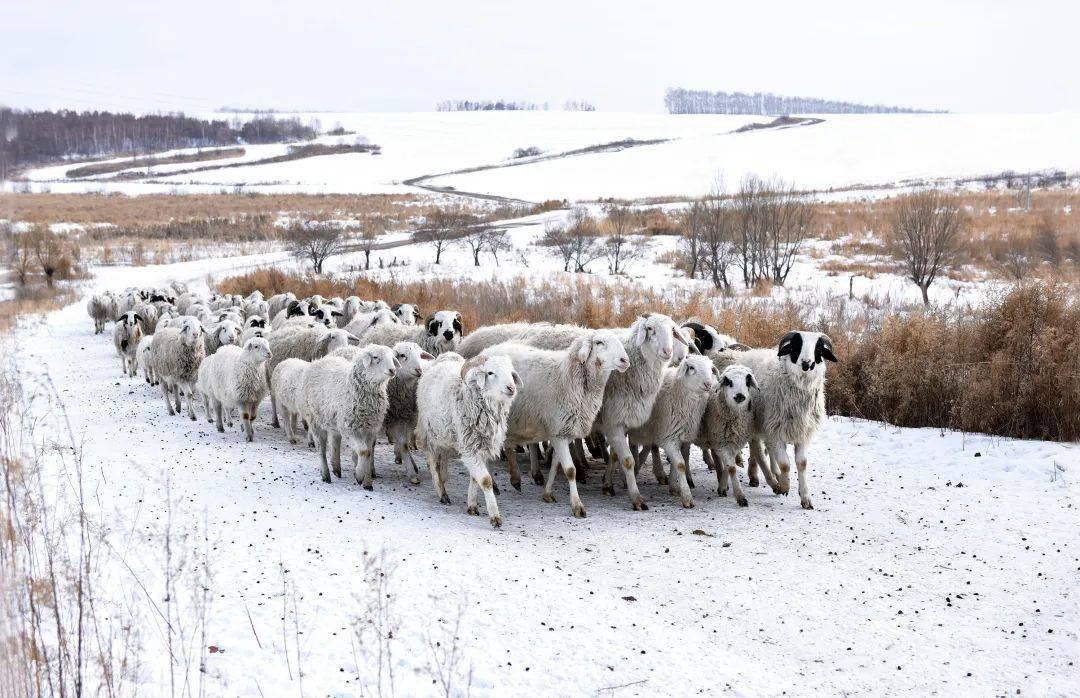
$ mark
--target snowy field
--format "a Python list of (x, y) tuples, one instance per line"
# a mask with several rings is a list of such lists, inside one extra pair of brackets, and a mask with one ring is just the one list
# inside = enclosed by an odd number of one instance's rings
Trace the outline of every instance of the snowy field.
[[(338, 154), (279, 163), (179, 174), (178, 170), (209, 165), (211, 161), (140, 169), (141, 177), (133, 181), (109, 181), (108, 175), (73, 182), (63, 178), (68, 166), (45, 168), (28, 173), (32, 189), (59, 192), (216, 192), (224, 189), (265, 192), (407, 193), (420, 191), (405, 180), (477, 167), (495, 168), (428, 179), (425, 184), (532, 201), (548, 199), (590, 200), (605, 197), (697, 196), (708, 192), (720, 178), (730, 189), (749, 173), (780, 176), (807, 190), (900, 185), (906, 182), (975, 177), (1004, 171), (1080, 170), (1080, 114), (1010, 115), (933, 114), (903, 115), (826, 115), (821, 124), (733, 133), (743, 125), (770, 121), (769, 117), (555, 112), (503, 112), (499, 113), (297, 114), (303, 120), (318, 118), (325, 129), (339, 124), (356, 135), (319, 138), (320, 143), (352, 143), (359, 137), (382, 147), (382, 155)], [(512, 161), (516, 148), (537, 147), (547, 156), (630, 138), (640, 140), (667, 139), (663, 143), (549, 159)], [(283, 154), (284, 145), (248, 146), (244, 158), (223, 160), (232, 163)]]
[[(380, 550), (395, 569), (386, 585), (398, 623), (391, 661), (398, 695), (441, 695), (433, 681), (432, 658), (459, 620), (461, 690), (470, 682), (473, 695), (750, 695), (813, 694), (1070, 695), (1076, 690), (1080, 601), (1075, 589), (1080, 556), (1080, 448), (1075, 444), (1027, 442), (832, 418), (812, 447), (810, 468), (815, 511), (801, 511), (797, 499), (748, 488), (749, 509), (715, 495), (715, 479), (694, 459), (697, 508), (687, 511), (644, 470), (641, 477), (649, 512), (631, 512), (624, 497), (604, 497), (596, 472), (582, 491), (589, 518), (572, 520), (562, 479), (556, 504), (544, 504), (530, 481), (519, 494), (500, 472), (503, 530), (464, 513), (465, 473), (452, 475), (450, 507), (437, 504), (428, 479), (413, 487), (385, 444), (376, 449), (376, 490), (368, 493), (347, 479), (321, 483), (314, 453), (268, 426), (264, 404), (253, 444), (245, 444), (238, 428), (219, 435), (206, 421), (166, 416), (161, 396), (140, 380), (124, 379), (107, 336), (95, 337), (81, 301), (16, 332), (14, 358), (47, 432), (61, 434), (60, 403), (83, 453), (87, 490), (127, 566), (117, 570), (110, 592), (141, 604), (139, 585), (158, 590), (167, 482), (175, 528), (204, 528), (211, 541), (212, 606), (207, 618), (206, 643), (222, 651), (206, 655), (208, 695), (369, 695), (375, 693), (374, 661), (357, 650), (352, 623), (365, 613), (365, 560)], [(206, 276), (282, 260), (279, 254), (156, 267), (98, 269), (93, 290), (184, 280), (203, 288)], [(142, 693), (157, 694), (166, 686), (165, 654), (145, 655)]]

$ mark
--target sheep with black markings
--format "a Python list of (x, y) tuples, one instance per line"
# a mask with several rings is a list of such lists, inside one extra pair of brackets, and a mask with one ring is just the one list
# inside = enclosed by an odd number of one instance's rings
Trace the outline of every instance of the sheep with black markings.
[(137, 347), (142, 337), (141, 317), (133, 311), (128, 311), (118, 318), (113, 329), (113, 340), (115, 349), (122, 361), (122, 372), (129, 377), (135, 377), (137, 365)]
[(198, 377), (198, 369), (205, 355), (204, 331), (200, 323), (193, 318), (183, 317), (179, 326), (164, 328), (155, 338), (151, 351), (151, 360), (154, 372), (161, 385), (169, 416), (180, 411), (181, 396), (187, 397), (188, 418), (195, 420), (194, 399)]
[(753, 406), (758, 387), (752, 371), (748, 368), (739, 364), (729, 364), (721, 371), (719, 389), (709, 399), (695, 443), (716, 469), (719, 496), (726, 496), (729, 483), (738, 506), (747, 506), (748, 502), (739, 482), (736, 472), (742, 450), (749, 442), (753, 431)]
[(267, 392), (266, 374), (264, 364), (272, 355), (266, 339), (252, 338), (242, 348), (231, 344), (220, 347), (215, 353), (203, 359), (199, 369), (199, 377), (202, 387), (209, 393), (209, 400), (215, 412), (217, 430), (223, 433), (222, 412), (238, 409), (247, 441), (253, 441), (254, 431), (253, 423), (259, 406)]
[(680, 326), (682, 330), (690, 333), (690, 339), (700, 354), (711, 357), (729, 350), (745, 351), (751, 348), (740, 343), (731, 336), (722, 334), (713, 327), (695, 318), (691, 318)]
[(395, 324), (400, 325), (401, 323), (397, 315), (387, 309), (379, 309), (377, 310), (357, 313), (351, 322), (346, 325), (344, 329), (362, 339), (367, 332), (375, 326), (389, 324)]
[[(750, 443), (752, 456), (747, 469), (751, 486), (757, 485), (756, 472), (759, 468), (774, 493), (787, 495), (789, 491), (790, 463), (787, 446), (793, 444), (801, 506), (805, 509), (813, 509), (809, 492), (807, 452), (811, 441), (826, 419), (825, 400), (825, 362), (837, 362), (831, 341), (826, 334), (809, 331), (794, 331), (786, 334), (775, 349), (755, 349), (743, 352), (733, 352), (734, 361), (750, 368), (759, 386), (759, 392), (754, 401), (754, 433)], [(770, 463), (764, 459), (763, 447), (768, 452)]]
[[(552, 490), (557, 470), (561, 468), (569, 483), (572, 516), (583, 517), (587, 514), (577, 491), (576, 470), (570, 451), (570, 441), (588, 436), (602, 407), (606, 388), (615, 371), (624, 372), (631, 368), (631, 362), (618, 335), (611, 330), (590, 330), (582, 333), (566, 348), (559, 350), (547, 350), (512, 342), (502, 343), (484, 350), (479, 357), (504, 356), (510, 359), (523, 383), (519, 397), (512, 406), (506, 434), (506, 452), (511, 460), (516, 445), (549, 441), (553, 450), (553, 458), (542, 496), (545, 501), (554, 502)], [(520, 490), (520, 476), (514, 463), (510, 460), (512, 482)]]
[(450, 351), (455, 351), (464, 334), (460, 313), (450, 310), (443, 310), (430, 315), (423, 326), (410, 326), (398, 324), (379, 324), (365, 332), (363, 338), (365, 342), (390, 347), (402, 341), (413, 341), (430, 354), (434, 356)]
[(501, 527), (502, 521), (488, 464), (497, 459), (504, 445), (509, 414), (517, 392), (522, 383), (510, 359), (504, 356), (478, 357), (468, 360), (451, 351), (439, 356), (425, 369), (417, 384), (417, 444), (425, 453), (437, 497), (442, 504), (451, 503), (446, 491), (449, 461), (455, 455), (460, 457), (469, 473), (467, 508), (469, 514), (478, 515), (476, 489), (482, 489), (491, 525)]
[[(387, 383), (395, 374), (397, 363), (391, 348), (368, 344), (352, 362), (337, 356), (328, 356), (313, 362), (304, 373), (303, 391), (306, 416), (315, 439), (321, 462), (322, 479), (327, 483), (331, 481), (327, 455), (331, 438), (338, 437), (348, 442), (355, 455), (354, 478), (366, 489), (372, 489), (373, 444), (383, 423), (388, 406)], [(340, 477), (340, 467), (334, 473)]]
[(275, 318), (281, 310), (285, 309), (292, 302), (297, 300), (295, 294), (289, 292), (272, 295), (268, 300), (268, 310), (267, 317), (271, 318)]
[(418, 306), (410, 303), (395, 303), (390, 309), (398, 318), (402, 325), (415, 325), (421, 321), (422, 315)]

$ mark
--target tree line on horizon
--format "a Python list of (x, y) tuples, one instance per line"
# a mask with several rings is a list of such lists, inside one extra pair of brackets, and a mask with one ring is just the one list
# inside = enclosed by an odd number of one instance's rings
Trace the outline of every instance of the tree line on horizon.
[(666, 110), (672, 114), (784, 115), (789, 114), (861, 114), (884, 113), (942, 113), (944, 112), (883, 105), (872, 105), (808, 97), (792, 97), (770, 93), (756, 92), (752, 93), (698, 90), (671, 87), (666, 91), (664, 99)]

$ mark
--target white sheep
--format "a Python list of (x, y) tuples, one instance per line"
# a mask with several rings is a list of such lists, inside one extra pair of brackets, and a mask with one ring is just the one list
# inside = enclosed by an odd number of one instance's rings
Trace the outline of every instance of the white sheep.
[(502, 521), (494, 491), (494, 484), (487, 464), (497, 459), (504, 445), (509, 412), (521, 382), (509, 358), (501, 356), (477, 357), (466, 361), (456, 353), (448, 352), (439, 356), (425, 369), (417, 384), (417, 403), (418, 409), (416, 433), (417, 445), (425, 452), (436, 494), (443, 505), (451, 503), (446, 491), (449, 461), (455, 454), (461, 458), (469, 473), (467, 512), (478, 516), (476, 489), (483, 490), (489, 520), (494, 527), (501, 527)]
[(204, 339), (206, 347), (205, 352), (207, 356), (212, 355), (218, 351), (221, 346), (232, 345), (239, 346), (242, 333), (241, 326), (233, 320), (226, 319), (208, 327), (206, 331)]
[(504, 323), (506, 324), (490, 325), (478, 328), (461, 341), (456, 351), (467, 359), (478, 355), (487, 348), (506, 341), (513, 341), (535, 326), (528, 323)]
[[(313, 362), (304, 374), (303, 392), (306, 415), (320, 456), (323, 482), (331, 482), (327, 455), (330, 438), (337, 436), (347, 441), (355, 455), (354, 478), (366, 489), (372, 489), (373, 445), (384, 420), (388, 404), (387, 383), (394, 375), (397, 365), (392, 350), (387, 347), (368, 345), (362, 349), (354, 362), (335, 356), (328, 356)], [(334, 473), (340, 477), (340, 468)]]
[(553, 458), (542, 496), (545, 501), (554, 502), (552, 490), (556, 471), (561, 468), (569, 483), (572, 516), (583, 517), (587, 514), (577, 491), (576, 470), (570, 452), (570, 441), (589, 435), (604, 398), (605, 390), (613, 371), (625, 372), (630, 369), (630, 360), (617, 334), (609, 330), (592, 330), (580, 334), (569, 347), (559, 350), (546, 350), (512, 342), (502, 343), (484, 350), (479, 357), (502, 356), (509, 358), (523, 381), (521, 393), (512, 406), (507, 431), (506, 451), (516, 487), (520, 488), (520, 476), (513, 461), (516, 445), (550, 441), (553, 451)]
[(133, 310), (138, 316), (141, 329), (143, 335), (152, 335), (155, 331), (159, 313), (157, 307), (147, 302), (141, 302), (136, 304)]
[(297, 429), (297, 420), (305, 420), (304, 411), (305, 407), (303, 392), (304, 375), (311, 362), (296, 358), (291, 358), (278, 363), (272, 374), (272, 382), (277, 401), (277, 406), (280, 411), (286, 435), (292, 445), (296, 443)]
[(354, 314), (353, 319), (343, 328), (347, 331), (350, 332), (363, 340), (365, 333), (369, 330), (379, 325), (394, 324), (398, 325), (402, 324), (398, 316), (388, 309), (380, 309), (372, 311), (360, 312)]
[(188, 417), (195, 420), (194, 399), (199, 366), (205, 355), (204, 331), (200, 323), (193, 318), (184, 317), (178, 327), (165, 327), (160, 334), (156, 334), (151, 353), (151, 361), (155, 375), (161, 384), (169, 415), (173, 415), (180, 411), (181, 394), (187, 397)]
[(238, 409), (247, 441), (253, 441), (254, 430), (253, 423), (259, 406), (267, 392), (266, 374), (264, 364), (272, 355), (266, 339), (252, 338), (242, 348), (231, 344), (222, 346), (213, 354), (204, 359), (199, 369), (200, 382), (209, 393), (210, 401), (215, 411), (217, 431), (225, 431), (222, 422), (223, 411)]
[(275, 318), (280, 311), (284, 309), (293, 301), (297, 300), (295, 294), (289, 292), (272, 295), (268, 300), (268, 310), (267, 317), (271, 318)]
[(143, 335), (141, 325), (141, 317), (133, 311), (128, 311), (118, 318), (113, 329), (113, 340), (115, 349), (122, 362), (122, 372), (129, 377), (135, 377), (137, 365), (137, 347)]
[(684, 507), (692, 508), (694, 503), (686, 475), (689, 464), (683, 452), (683, 445), (691, 443), (697, 435), (709, 398), (719, 383), (719, 371), (707, 357), (688, 355), (678, 368), (666, 368), (648, 420), (627, 432), (630, 443), (642, 447), (640, 451), (635, 450), (635, 459), (639, 465), (651, 447), (656, 446), (663, 450), (671, 466), (669, 480), (671, 492), (680, 496)]
[(730, 364), (725, 367), (720, 375), (719, 389), (709, 398), (695, 444), (699, 446), (709, 462), (713, 464), (716, 471), (719, 496), (726, 496), (729, 482), (732, 488), (734, 497), (739, 506), (747, 506), (748, 502), (741, 488), (736, 472), (742, 449), (750, 440), (753, 429), (753, 405), (758, 386), (751, 370), (739, 364)]
[(300, 301), (294, 299), (285, 307), (272, 316), (271, 328), (277, 330), (294, 318), (300, 318), (307, 319), (310, 317), (311, 305), (306, 301)]
[(273, 371), (277, 364), (289, 358), (299, 358), (309, 362), (320, 359), (339, 347), (359, 344), (359, 339), (347, 331), (339, 329), (329, 330), (321, 325), (309, 326), (291, 326), (271, 332), (268, 340), (273, 357), (266, 364), (270, 388), (272, 412), (271, 417), (272, 425), (276, 428), (280, 426), (272, 377)]
[[(807, 453), (810, 442), (826, 419), (825, 402), (825, 361), (837, 362), (831, 341), (825, 334), (808, 331), (792, 331), (784, 336), (776, 349), (756, 349), (743, 352), (733, 352), (735, 361), (751, 369), (759, 386), (759, 393), (754, 402), (754, 438), (750, 441), (751, 456), (748, 472), (751, 487), (757, 484), (756, 471), (759, 467), (767, 482), (777, 494), (788, 494), (790, 466), (787, 445), (793, 444), (801, 506), (805, 509), (813, 509), (809, 493), (807, 466)], [(767, 449), (771, 464), (765, 462), (762, 446)]]
[(152, 346), (154, 335), (146, 335), (141, 338), (138, 343), (136, 353), (138, 367), (142, 372), (144, 378), (149, 385), (154, 386), (158, 384), (154, 374), (151, 359)]
[(112, 313), (114, 308), (111, 299), (103, 294), (97, 294), (91, 296), (87, 302), (87, 312), (93, 321), (94, 325), (95, 334), (100, 334), (104, 332), (106, 324), (109, 320), (116, 318)]
[(391, 347), (399, 342), (406, 341), (414, 342), (427, 352), (435, 356), (448, 351), (455, 351), (464, 333), (460, 313), (449, 310), (443, 310), (429, 316), (425, 324), (421, 326), (410, 326), (398, 324), (379, 324), (364, 333), (363, 342)]
[(395, 303), (390, 309), (403, 325), (416, 325), (423, 317), (418, 306), (408, 303)]

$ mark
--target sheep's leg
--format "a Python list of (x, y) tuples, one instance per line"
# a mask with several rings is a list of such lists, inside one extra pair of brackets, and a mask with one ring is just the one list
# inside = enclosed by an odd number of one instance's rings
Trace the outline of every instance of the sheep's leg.
[(701, 448), (703, 461), (704, 461), (709, 471), (716, 471), (716, 464), (711, 449), (703, 446)]
[(581, 439), (576, 439), (571, 442), (570, 449), (574, 464), (577, 471), (577, 480), (583, 484), (587, 482), (587, 478), (588, 462), (584, 452), (583, 444)]
[(686, 477), (687, 468), (678, 443), (672, 442), (660, 444), (672, 467), (669, 476), (669, 488), (680, 497), (684, 508), (694, 508), (694, 501)]
[(329, 434), (311, 424), (310, 434), (313, 440), (320, 459), (321, 473), (322, 480), (326, 483), (330, 483), (331, 481), (329, 465), (327, 459), (327, 443)]
[[(630, 501), (634, 510), (644, 510), (648, 509), (640, 493), (637, 482), (635, 465), (636, 461), (630, 449), (625, 429), (619, 425), (604, 432), (604, 436), (616, 455), (622, 467)], [(605, 475), (605, 484), (613, 492), (613, 482), (615, 462), (610, 460)]]
[(255, 416), (255, 406), (249, 404), (241, 405), (241, 415), (244, 422), (244, 429), (247, 442), (252, 442), (254, 433), (253, 427), (253, 423)]
[(223, 408), (221, 403), (214, 400), (213, 405), (215, 411), (216, 419), (216, 427), (218, 432), (224, 432), (224, 426), (223, 428), (222, 418)]
[(729, 486), (728, 481), (728, 474), (726, 469), (721, 463), (721, 458), (720, 451), (711, 449), (707, 447), (703, 447), (703, 453), (709, 462), (713, 463), (718, 485), (717, 493), (721, 497), (726, 497)]
[(415, 485), (420, 483), (420, 478), (418, 468), (412, 455), (409, 442), (410, 438), (410, 431), (407, 425), (396, 423), (387, 427), (387, 437), (393, 445), (395, 452), (399, 457), (397, 462), (405, 464), (407, 470), (410, 474), (410, 483)]
[(214, 419), (213, 413), (211, 411), (210, 398), (208, 394), (204, 393), (202, 396), (206, 418), (208, 423), (213, 423)]
[[(769, 440), (766, 444), (770, 458), (775, 463), (779, 465), (779, 470), (780, 474), (777, 485), (774, 488), (774, 492), (788, 496), (790, 483), (789, 477), (790, 467), (786, 444), (773, 440)], [(762, 468), (763, 474), (768, 469)], [(770, 475), (775, 474), (770, 471)]]
[(176, 413), (178, 414), (182, 411), (181, 389), (179, 384), (173, 384), (171, 391), (173, 396), (174, 402), (174, 408)]
[(470, 474), (467, 490), (467, 498), (466, 502), (468, 515), (473, 515), (477, 516), (480, 514), (477, 502), (477, 493), (478, 485), (473, 477)]
[(162, 393), (164, 397), (169, 415), (171, 416), (176, 414), (173, 408), (170, 392), (170, 389), (167, 383), (163, 381), (161, 384)]
[(283, 409), (283, 424), (286, 435), (291, 445), (296, 443), (296, 414), (286, 409)]
[(691, 447), (689, 443), (680, 443), (680, 451), (687, 467), (686, 474), (687, 481), (690, 488), (694, 490), (695, 486), (692, 476), (692, 471), (690, 467), (690, 453)]
[(600, 435), (595, 432), (585, 439), (585, 444), (593, 458), (596, 460), (606, 462), (607, 458), (607, 450)]
[(186, 391), (186, 400), (188, 416), (191, 421), (196, 421), (197, 419), (194, 403), (194, 389), (192, 387)]
[[(564, 439), (556, 439), (551, 442), (554, 451), (552, 472), (560, 466), (568, 481), (570, 494), (571, 513), (575, 518), (586, 518), (586, 512), (578, 492), (576, 477), (576, 471), (570, 451), (569, 442)], [(552, 484), (554, 477), (549, 475), (548, 482)]]
[(807, 466), (807, 444), (803, 443), (795, 443), (794, 450), (798, 481), (798, 491), (802, 508), (809, 510), (813, 508), (809, 494)]
[(484, 494), (486, 507), (492, 527), (498, 528), (502, 526), (502, 521), (494, 491), (493, 482), (489, 470), (484, 462), (473, 456), (467, 456), (462, 459), (469, 472), (470, 477), (469, 498), (469, 513), (476, 513), (475, 488), (477, 484)]
[(387, 434), (388, 438), (392, 443), (394, 451), (395, 464), (403, 464), (402, 446), (388, 433)]
[(426, 458), (436, 496), (442, 504), (449, 504), (450, 500), (445, 490), (446, 481), (440, 468), (440, 462), (433, 452), (429, 451), (426, 454)]
[(517, 461), (517, 454), (514, 445), (510, 445), (506, 450), (507, 461), (510, 474), (510, 480), (511, 484), (517, 491), (521, 492), (521, 473)]
[(271, 381), (271, 371), (267, 362), (264, 366), (265, 375), (268, 391), (270, 395), (271, 409), (271, 425), (275, 428), (279, 428), (278, 410), (275, 396)]
[(755, 438), (750, 440), (750, 458), (748, 469), (751, 475), (750, 486), (758, 486), (756, 471), (759, 469), (766, 482), (776, 495), (781, 493), (779, 484), (770, 467), (766, 460), (764, 453), (764, 447), (760, 439)]
[(354, 478), (366, 490), (373, 490), (373, 452), (371, 446), (373, 439), (367, 434), (361, 434), (352, 436), (350, 445), (355, 452)]
[(330, 449), (331, 465), (334, 475), (339, 478), (342, 477), (341, 462), (341, 443), (342, 439), (341, 435), (335, 432), (330, 432)]
[(535, 484), (541, 485), (545, 482), (541, 471), (540, 461), (541, 461), (540, 445), (537, 443), (531, 443), (529, 446), (530, 472)]
[(654, 445), (650, 449), (651, 462), (653, 471), (658, 483), (661, 485), (668, 485), (668, 479), (667, 475), (664, 471), (661, 460), (660, 450), (658, 446)]
[(724, 491), (722, 496), (726, 496), (726, 484), (730, 483), (734, 497), (738, 505), (742, 507), (748, 506), (748, 501), (741, 487), (737, 473), (737, 450), (727, 446), (713, 452), (713, 456), (716, 466), (718, 479)]

